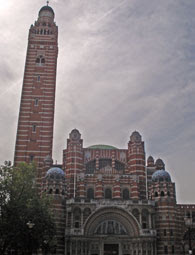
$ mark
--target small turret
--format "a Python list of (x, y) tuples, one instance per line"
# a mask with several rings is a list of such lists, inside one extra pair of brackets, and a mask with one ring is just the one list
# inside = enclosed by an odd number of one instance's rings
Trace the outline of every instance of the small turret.
[(149, 156), (147, 160), (147, 166), (150, 167), (154, 167), (154, 158), (151, 156)]
[(155, 163), (156, 169), (156, 170), (160, 170), (163, 169), (164, 170), (165, 169), (165, 165), (162, 159), (158, 158), (160, 159), (157, 159)]
[[(128, 144), (128, 174), (130, 174), (135, 177), (139, 179), (139, 181), (136, 185), (138, 186), (133, 189), (136, 190), (132, 194), (133, 199), (141, 199), (145, 199), (146, 197), (146, 180), (145, 161), (145, 154), (144, 143), (141, 136), (138, 131), (134, 131), (130, 136), (130, 140)], [(138, 190), (138, 195), (137, 193)]]
[(131, 134), (130, 139), (130, 140), (132, 143), (141, 142), (142, 139), (140, 134), (138, 133), (140, 132), (135, 131)]

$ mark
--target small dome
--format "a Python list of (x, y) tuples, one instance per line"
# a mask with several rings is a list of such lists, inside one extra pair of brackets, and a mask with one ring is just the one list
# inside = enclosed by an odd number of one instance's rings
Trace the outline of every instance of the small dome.
[(155, 182), (161, 182), (165, 181), (167, 182), (171, 182), (171, 178), (169, 173), (166, 171), (162, 169), (160, 170), (158, 170), (153, 173), (152, 177), (152, 181)]
[(156, 160), (155, 165), (157, 170), (165, 169), (165, 165), (162, 159), (161, 160), (160, 158)]
[(131, 134), (130, 139), (130, 141), (133, 142), (141, 142), (141, 134), (140, 136), (139, 132), (135, 131)]
[(53, 167), (49, 169), (46, 174), (46, 178), (48, 178), (61, 179), (62, 177), (62, 180), (65, 176), (65, 173), (64, 172), (61, 168), (57, 167)]
[(46, 5), (47, 6), (44, 6), (40, 9), (39, 14), (43, 11), (48, 11), (52, 12), (53, 15), (55, 15), (53, 10), (50, 6)]

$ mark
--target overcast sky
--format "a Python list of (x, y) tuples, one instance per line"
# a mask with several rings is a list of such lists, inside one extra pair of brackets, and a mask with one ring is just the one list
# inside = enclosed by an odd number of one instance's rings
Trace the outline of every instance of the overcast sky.
[[(146, 157), (152, 155), (155, 159), (162, 158), (166, 165), (166, 170), (172, 175), (172, 180), (176, 183), (177, 199), (178, 203), (195, 203), (195, 56), (195, 0), (62, 0), (54, 0), (49, 2), (55, 13), (55, 20), (59, 28), (59, 52), (57, 74), (55, 124), (53, 159), (61, 163), (62, 151), (66, 146), (66, 140), (72, 128), (77, 128), (81, 132), (85, 147), (95, 144), (107, 144), (126, 149), (130, 134), (135, 130), (139, 131), (145, 143)], [(38, 0), (29, 1), (23, 0), (0, 0), (0, 29), (1, 33), (0, 52), (0, 126), (1, 130), (0, 151), (0, 162), (7, 160), (13, 161), (17, 124), (28, 35), (28, 30), (37, 18), (39, 9), (44, 5), (46, 1)]]

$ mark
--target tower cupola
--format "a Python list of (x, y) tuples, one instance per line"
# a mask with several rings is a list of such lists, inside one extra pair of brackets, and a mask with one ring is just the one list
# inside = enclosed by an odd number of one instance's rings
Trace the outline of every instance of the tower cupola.
[(161, 160), (160, 158), (156, 160), (155, 164), (156, 170), (161, 170), (161, 169), (165, 170), (165, 165), (162, 159)]
[(147, 166), (150, 167), (154, 167), (154, 158), (151, 156), (149, 156), (147, 160)]
[(140, 133), (136, 131), (135, 131), (131, 134), (130, 139), (130, 141), (134, 143), (135, 142), (136, 143), (137, 142), (141, 142), (142, 140)]
[(39, 14), (39, 19), (47, 19), (54, 20), (55, 14), (53, 10), (49, 5), (48, 7), (48, 3), (47, 1), (47, 5), (44, 6), (40, 9)]

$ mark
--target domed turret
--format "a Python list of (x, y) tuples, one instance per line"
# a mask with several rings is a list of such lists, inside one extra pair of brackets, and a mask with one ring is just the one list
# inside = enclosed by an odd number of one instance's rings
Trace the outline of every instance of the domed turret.
[(165, 165), (162, 159), (161, 160), (160, 158), (156, 160), (155, 165), (157, 170), (165, 169)]
[(149, 156), (147, 160), (147, 166), (149, 167), (153, 167), (154, 165), (154, 158), (151, 156)]
[(54, 17), (55, 14), (53, 10), (50, 6), (46, 5), (47, 6), (44, 6), (40, 9), (39, 14), (40, 16), (41, 12), (49, 12), (53, 14)]
[(54, 179), (63, 179), (65, 178), (65, 174), (64, 172), (61, 168), (57, 167), (53, 167), (49, 169), (46, 174), (46, 178), (49, 179), (47, 178), (51, 179), (49, 178)]
[(133, 142), (141, 142), (141, 134), (140, 136), (139, 132), (135, 131), (131, 134), (130, 139), (130, 141)]
[(80, 132), (76, 129), (73, 129), (69, 135), (70, 139), (74, 141), (79, 141), (81, 137), (81, 136)]
[(153, 175), (152, 176), (152, 181), (155, 182), (165, 182), (163, 181), (167, 182), (171, 182), (171, 178), (170, 174), (166, 171), (162, 169), (160, 170), (155, 171)]

